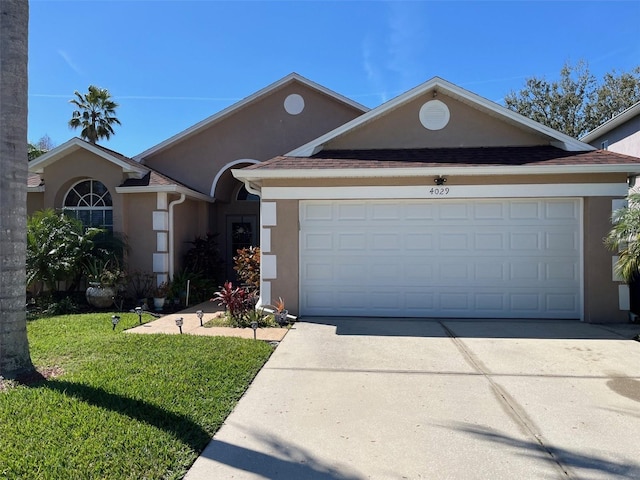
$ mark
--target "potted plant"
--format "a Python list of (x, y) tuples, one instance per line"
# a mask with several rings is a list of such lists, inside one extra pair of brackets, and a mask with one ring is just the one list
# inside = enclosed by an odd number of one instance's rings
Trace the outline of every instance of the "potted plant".
[(153, 298), (154, 307), (156, 311), (161, 311), (164, 306), (165, 301), (167, 296), (170, 291), (171, 287), (168, 282), (163, 282), (158, 285), (154, 289), (152, 294)]
[(137, 270), (129, 274), (129, 281), (130, 289), (133, 293), (138, 305), (147, 305), (147, 299), (152, 296), (154, 279), (153, 273)]
[(285, 307), (285, 301), (280, 296), (274, 305), (275, 309), (274, 317), (277, 323), (282, 326), (289, 324), (288, 317), (288, 311)]
[(108, 308), (112, 306), (124, 279), (124, 275), (118, 264), (113, 260), (108, 260), (98, 257), (92, 257), (85, 265), (85, 270), (89, 286), (85, 293), (87, 301), (90, 305), (96, 308)]

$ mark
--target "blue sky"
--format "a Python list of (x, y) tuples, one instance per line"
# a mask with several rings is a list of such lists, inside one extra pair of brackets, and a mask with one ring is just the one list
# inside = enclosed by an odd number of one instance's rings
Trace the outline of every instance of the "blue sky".
[(46, 133), (58, 146), (79, 133), (67, 127), (73, 106), (68, 103), (75, 89), (85, 93), (90, 83), (108, 89), (120, 106), (116, 114), (122, 123), (111, 140), (100, 144), (132, 157), (294, 71), (372, 108), (437, 75), (499, 104), (506, 93), (522, 88), (528, 76), (556, 79), (563, 64), (584, 59), (598, 79), (611, 70), (628, 71), (640, 64), (640, 1), (386, 1), (268, 1), (30, 0), (29, 89), (29, 140), (36, 141)]

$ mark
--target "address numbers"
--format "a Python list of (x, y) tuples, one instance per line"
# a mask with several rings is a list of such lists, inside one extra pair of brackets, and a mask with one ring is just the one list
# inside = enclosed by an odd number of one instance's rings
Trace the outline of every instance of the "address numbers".
[(450, 192), (450, 188), (448, 187), (434, 187), (436, 188), (431, 188), (429, 191), (430, 194), (436, 196), (447, 196)]

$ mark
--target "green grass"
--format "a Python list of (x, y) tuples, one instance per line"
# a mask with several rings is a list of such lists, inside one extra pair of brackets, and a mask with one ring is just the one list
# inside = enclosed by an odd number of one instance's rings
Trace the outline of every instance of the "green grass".
[(19, 386), (0, 393), (0, 479), (176, 479), (182, 477), (237, 402), (273, 350), (267, 343), (241, 339), (184, 335), (140, 335), (123, 333), (123, 329), (137, 325), (138, 317), (134, 314), (122, 314), (121, 322), (113, 332), (109, 314), (88, 314), (43, 318), (28, 323), (32, 360), (40, 368), (59, 366), (64, 374), (27, 386)]

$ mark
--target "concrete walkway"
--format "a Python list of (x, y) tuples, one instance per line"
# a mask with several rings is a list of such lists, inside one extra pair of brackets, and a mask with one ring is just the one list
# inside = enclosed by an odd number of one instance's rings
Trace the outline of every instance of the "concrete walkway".
[[(195, 311), (202, 310), (204, 314), (203, 319), (203, 324), (220, 314), (220, 308), (213, 302), (208, 301), (188, 308), (182, 311), (165, 315), (157, 319), (126, 331), (128, 333), (151, 334), (180, 334), (180, 330), (175, 321), (179, 317), (183, 318), (182, 334), (210, 336), (228, 336), (252, 339), (254, 338), (254, 331), (250, 328), (212, 327), (202, 327)], [(280, 342), (284, 337), (289, 329), (286, 328), (257, 328), (255, 337), (259, 340)]]
[(640, 326), (600, 327), (573, 322), (437, 321), (342, 319), (308, 319), (294, 325), (216, 435), (186, 476), (185, 480), (234, 479), (584, 479), (640, 478), (640, 343), (627, 339), (640, 331)]

